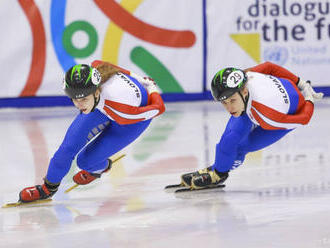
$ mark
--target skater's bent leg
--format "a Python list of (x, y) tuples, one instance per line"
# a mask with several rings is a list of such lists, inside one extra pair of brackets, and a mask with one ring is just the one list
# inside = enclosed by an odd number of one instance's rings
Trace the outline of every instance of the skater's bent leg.
[(227, 172), (231, 170), (233, 166), (235, 160), (237, 160), (238, 150), (239, 145), (250, 133), (253, 125), (251, 121), (246, 114), (238, 118), (231, 117), (228, 122), (225, 131), (222, 136), (219, 143), (216, 146), (216, 152), (215, 161), (212, 168), (219, 172)]
[(263, 129), (259, 126), (253, 130), (243, 142), (239, 144), (239, 149), (244, 153), (256, 151), (260, 150), (273, 144), (279, 140), (291, 131), (292, 131), (292, 129), (288, 130), (267, 130)]
[(77, 163), (78, 167), (89, 172), (93, 172), (101, 170), (106, 168), (107, 164), (107, 159), (124, 148), (138, 138), (145, 130), (150, 124), (151, 120), (147, 120), (139, 123), (127, 125), (120, 125), (114, 122), (109, 126), (94, 140), (89, 144), (78, 154), (77, 159)]
[(263, 129), (259, 126), (255, 128), (237, 144), (237, 146), (231, 148), (231, 153), (227, 152), (226, 154), (221, 148), (225, 146), (220, 143), (216, 145), (218, 150), (222, 152), (217, 152), (215, 162), (213, 166), (217, 171), (221, 172), (225, 172), (236, 168), (241, 165), (244, 161), (247, 153), (257, 151), (262, 149), (274, 143), (279, 140), (292, 130), (267, 130)]
[(253, 130), (248, 136), (248, 137), (241, 142), (238, 147), (237, 152), (236, 158), (233, 165), (233, 168), (237, 168), (239, 166), (244, 162), (246, 154), (250, 152), (252, 152), (260, 150), (273, 144), (279, 140), (291, 131), (292, 130), (267, 130), (263, 129), (259, 126)]
[(109, 119), (99, 111), (95, 110), (89, 114), (79, 114), (72, 123), (69, 128), (61, 145), (55, 153), (53, 157), (50, 162), (46, 177), (47, 180), (52, 183), (59, 183), (62, 179), (68, 172), (71, 166), (72, 161), (76, 155), (86, 144), (88, 138), (88, 134), (95, 128), (109, 121)]

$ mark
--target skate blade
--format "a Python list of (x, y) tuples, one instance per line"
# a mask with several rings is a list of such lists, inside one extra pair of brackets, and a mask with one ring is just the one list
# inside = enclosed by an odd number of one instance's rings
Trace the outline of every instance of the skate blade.
[(20, 202), (8, 203), (3, 205), (2, 208), (7, 208), (23, 206), (30, 205), (36, 205), (49, 202), (53, 200), (51, 199), (46, 199), (42, 200), (38, 200), (30, 202)]
[[(68, 193), (80, 185), (78, 184), (74, 184), (74, 185), (65, 190), (64, 193)], [(126, 154), (124, 154), (120, 155), (117, 159), (116, 157), (112, 162), (112, 165), (119, 160), (126, 156)]]
[(178, 189), (182, 189), (187, 187), (182, 184), (170, 184), (172, 185), (167, 185), (164, 189), (166, 193), (172, 193), (176, 191)]
[(163, 189), (167, 190), (165, 189), (169, 189), (183, 187), (185, 186), (182, 184), (173, 184), (165, 186), (166, 187)]
[(200, 191), (208, 191), (214, 189), (220, 188), (224, 188), (225, 186), (224, 184), (220, 184), (220, 185), (208, 187), (207, 188), (195, 189), (188, 187), (190, 188), (185, 187), (187, 188), (178, 189), (173, 192), (175, 193), (191, 192)]
[(70, 191), (79, 186), (79, 184), (74, 184), (74, 185), (64, 191), (66, 193), (70, 192)]

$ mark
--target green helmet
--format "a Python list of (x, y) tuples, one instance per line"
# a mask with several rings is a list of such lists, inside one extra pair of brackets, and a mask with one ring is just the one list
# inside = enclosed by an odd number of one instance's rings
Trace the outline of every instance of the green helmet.
[(97, 69), (85, 64), (79, 64), (70, 68), (65, 74), (63, 85), (64, 90), (66, 94), (72, 99), (77, 99), (85, 97), (96, 92), (97, 87), (98, 88), (101, 81), (101, 76)]
[(211, 84), (211, 91), (213, 98), (217, 101), (221, 101), (225, 100), (237, 92), (239, 92), (246, 83), (247, 81), (247, 77), (245, 72), (239, 69), (238, 69), (230, 67), (229, 68), (225, 68), (217, 72), (213, 78)]

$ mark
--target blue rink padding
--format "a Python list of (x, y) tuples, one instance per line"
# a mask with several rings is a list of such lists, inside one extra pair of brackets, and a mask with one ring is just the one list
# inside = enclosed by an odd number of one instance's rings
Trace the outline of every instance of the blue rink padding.
[[(42, 107), (50, 107), (69, 106), (73, 105), (72, 101), (66, 96), (40, 96), (36, 97), (29, 97), (7, 98), (0, 98), (0, 108), (21, 108)], [(213, 100), (212, 96), (210, 91), (199, 93), (163, 93), (162, 97), (165, 102), (173, 102), (190, 101)], [(323, 92), (327, 98), (330, 96), (330, 87), (314, 87), (316, 92)]]

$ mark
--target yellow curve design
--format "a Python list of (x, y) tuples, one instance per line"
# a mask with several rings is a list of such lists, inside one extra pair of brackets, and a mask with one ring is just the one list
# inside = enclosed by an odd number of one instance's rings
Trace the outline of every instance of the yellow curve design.
[[(118, 27), (115, 23), (111, 22), (110, 22), (108, 26), (104, 40), (103, 47), (102, 60), (107, 61), (114, 64), (118, 64), (118, 59), (119, 49), (123, 33), (123, 30)], [(143, 0), (122, 0), (121, 4), (129, 13), (133, 13)]]

